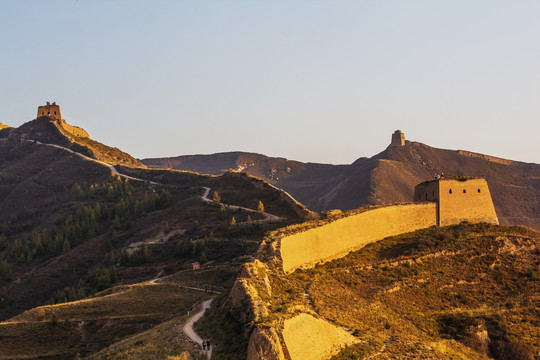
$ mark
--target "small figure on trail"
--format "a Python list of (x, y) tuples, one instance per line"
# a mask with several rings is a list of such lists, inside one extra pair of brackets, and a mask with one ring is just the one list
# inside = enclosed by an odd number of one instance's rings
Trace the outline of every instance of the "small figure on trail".
[(206, 341), (203, 340), (202, 345), (203, 350), (206, 350)]
[(210, 350), (210, 340), (207, 340), (206, 342), (206, 346), (207, 350)]

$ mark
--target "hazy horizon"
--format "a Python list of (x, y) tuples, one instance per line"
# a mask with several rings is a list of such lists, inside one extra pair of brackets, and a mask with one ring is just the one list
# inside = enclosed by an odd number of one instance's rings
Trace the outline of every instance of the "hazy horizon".
[(53, 100), (61, 106), (63, 117), (71, 124), (85, 128), (93, 139), (123, 150), (138, 158), (165, 157), (235, 151), (252, 152), (306, 162), (343, 164), (384, 151), (394, 130), (402, 129), (407, 139), (439, 148), (468, 150), (519, 161), (539, 163), (540, 108), (536, 102), (539, 97), (540, 25), (536, 19), (540, 6), (538, 2), (460, 1), (450, 3), (429, 1), (249, 2), (236, 1), (210, 2), (164, 1), (152, 4), (140, 1), (39, 1), (1, 2), (0, 11), (4, 16), (0, 37), (2, 46), (0, 94), (4, 104), (0, 122), (16, 127), (36, 117), (37, 107)]

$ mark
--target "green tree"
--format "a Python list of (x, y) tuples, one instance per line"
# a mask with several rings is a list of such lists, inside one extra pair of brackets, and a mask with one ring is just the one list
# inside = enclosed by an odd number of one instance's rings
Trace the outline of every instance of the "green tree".
[(84, 196), (84, 192), (78, 183), (75, 183), (72, 188), (72, 193), (74, 197), (78, 199), (82, 199)]
[(225, 219), (227, 216), (227, 210), (224, 204), (222, 204), (220, 205), (219, 214), (222, 219)]
[(212, 200), (217, 203), (219, 203), (221, 201), (221, 197), (219, 195), (217, 191), (214, 191), (212, 196)]
[(193, 250), (193, 246), (190, 241), (186, 240), (178, 240), (176, 247), (176, 251), (177, 255), (181, 258), (186, 258), (192, 255)]
[(69, 250), (70, 248), (70, 244), (68, 239), (66, 238), (65, 238), (63, 243), (62, 246), (62, 252), (65, 252)]
[(202, 252), (199, 259), (200, 263), (204, 263), (208, 261), (208, 258), (206, 250), (202, 250), (204, 251)]
[(12, 274), (11, 271), (10, 267), (6, 260), (1, 260), (0, 263), (0, 285), (5, 282), (9, 282), (11, 279)]

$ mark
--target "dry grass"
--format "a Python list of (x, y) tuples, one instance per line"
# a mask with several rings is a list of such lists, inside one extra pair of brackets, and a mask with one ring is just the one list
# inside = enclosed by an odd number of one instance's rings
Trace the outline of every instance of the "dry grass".
[[(183, 360), (192, 359), (198, 355), (198, 351), (193, 351), (193, 345), (188, 342), (181, 330), (181, 326), (186, 321), (186, 316), (180, 316), (165, 322), (151, 329), (129, 337), (110, 346), (88, 357), (88, 360), (114, 359), (121, 360), (133, 360), (138, 359)], [(193, 357), (190, 353), (193, 353)]]
[[(84, 356), (100, 350), (124, 338), (149, 329), (171, 318), (186, 314), (189, 309), (206, 295), (204, 292), (187, 290), (171, 284), (138, 284), (140, 285), (121, 286), (110, 289), (98, 294), (94, 297), (74, 302), (34, 308), (0, 324), (0, 359), (27, 358), (38, 358), (43, 355), (73, 357), (79, 355)], [(178, 353), (169, 353), (166, 355), (178, 355)], [(156, 334), (162, 334), (158, 330)]]
[[(389, 238), (370, 245), (345, 257), (309, 270), (297, 271), (286, 278), (273, 273), (271, 306), (273, 312), (267, 320), (291, 317), (299, 309), (309, 309), (332, 322), (349, 329), (361, 342), (345, 350), (334, 359), (363, 358), (377, 353), (382, 349), (385, 354), (415, 354), (435, 359), (467, 357), (482, 359), (498, 346), (507, 349), (502, 351), (529, 351), (533, 353), (540, 351), (539, 315), (536, 307), (540, 288), (538, 273), (540, 234), (527, 228), (461, 224), (453, 227), (426, 229), (410, 234)], [(484, 346), (482, 334), (488, 334), (490, 340)]]

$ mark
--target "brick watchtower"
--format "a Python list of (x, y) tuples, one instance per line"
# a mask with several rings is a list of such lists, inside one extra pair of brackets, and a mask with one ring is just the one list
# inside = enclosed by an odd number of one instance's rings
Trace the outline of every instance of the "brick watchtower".
[(40, 106), (38, 107), (37, 118), (44, 116), (47, 116), (53, 118), (53, 119), (61, 121), (62, 119), (59, 105), (57, 105), (54, 101), (51, 105), (48, 101), (45, 106)]
[(404, 146), (405, 144), (405, 135), (400, 130), (396, 130), (392, 135), (391, 143), (390, 145), (391, 147), (396, 146)]

